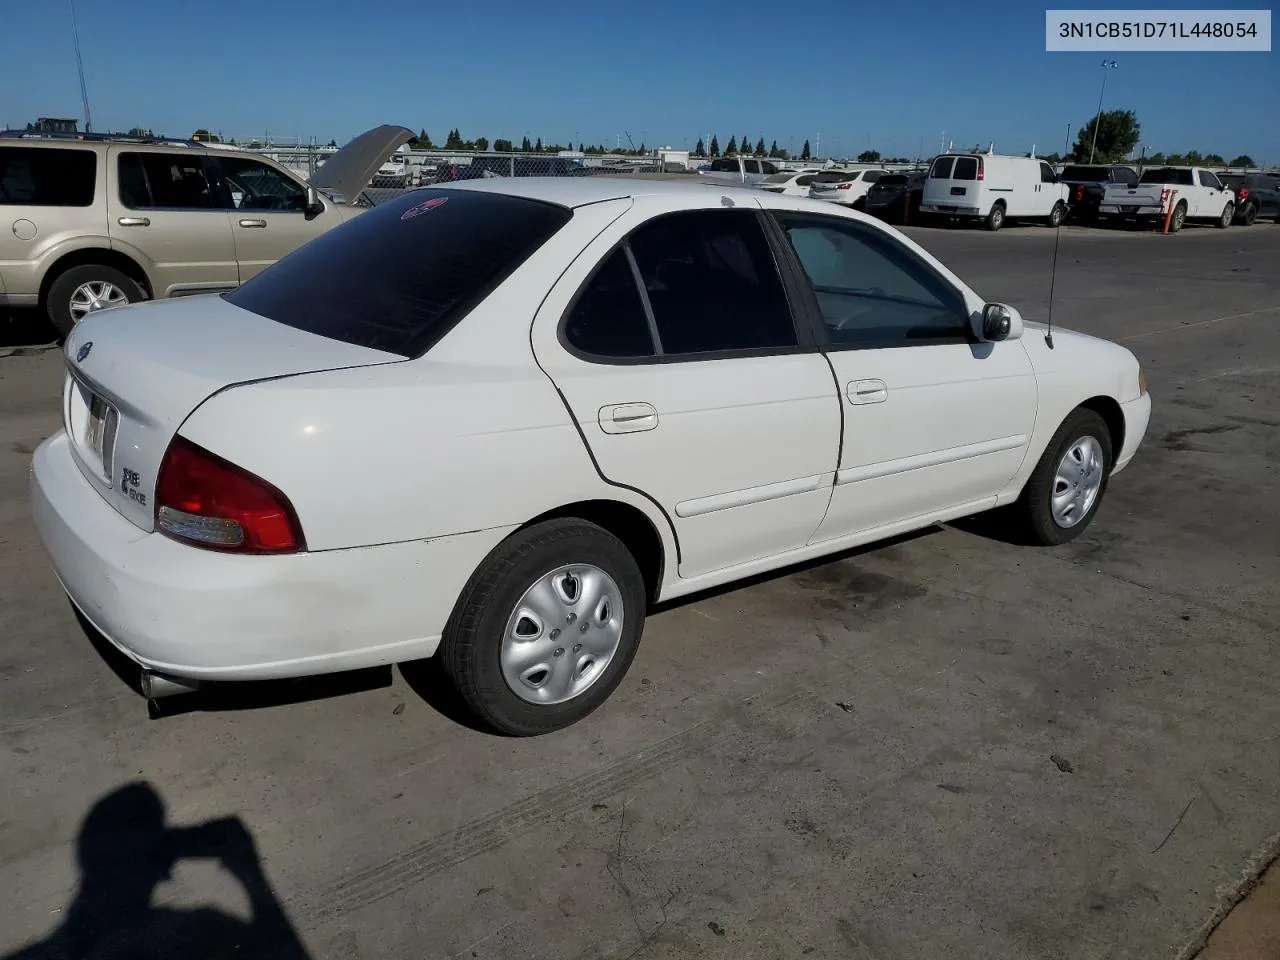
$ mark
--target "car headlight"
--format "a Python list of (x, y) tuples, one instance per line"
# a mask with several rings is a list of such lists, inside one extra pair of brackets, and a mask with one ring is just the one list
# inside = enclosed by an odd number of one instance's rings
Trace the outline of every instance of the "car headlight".
[(1147, 394), (1148, 390), (1147, 381), (1143, 370), (1139, 364), (1138, 371), (1138, 386), (1140, 396)]

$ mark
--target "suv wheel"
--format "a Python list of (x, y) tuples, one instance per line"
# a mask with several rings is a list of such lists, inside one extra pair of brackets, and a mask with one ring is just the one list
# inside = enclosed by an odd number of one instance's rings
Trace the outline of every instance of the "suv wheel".
[(119, 270), (104, 265), (90, 264), (71, 268), (60, 275), (50, 287), (47, 298), (46, 309), (52, 323), (62, 336), (67, 336), (78, 322), (90, 314), (108, 308), (145, 300), (147, 296), (137, 283)]
[(1248, 203), (1240, 213), (1239, 218), (1240, 223), (1245, 226), (1252, 226), (1256, 220), (1257, 216), (1257, 205), (1253, 203)]

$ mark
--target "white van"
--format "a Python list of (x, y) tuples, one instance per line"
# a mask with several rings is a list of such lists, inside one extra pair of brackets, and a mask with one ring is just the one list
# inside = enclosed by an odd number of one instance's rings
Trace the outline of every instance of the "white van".
[(935, 158), (925, 183), (920, 211), (925, 214), (983, 218), (989, 230), (999, 230), (1008, 219), (1040, 219), (1056, 227), (1066, 215), (1067, 188), (1047, 162), (1033, 157), (1018, 157), (989, 154), (946, 154)]

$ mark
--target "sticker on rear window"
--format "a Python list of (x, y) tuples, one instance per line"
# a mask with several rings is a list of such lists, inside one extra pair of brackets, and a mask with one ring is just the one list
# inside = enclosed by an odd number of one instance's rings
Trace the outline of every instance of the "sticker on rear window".
[(447, 202), (449, 198), (446, 195), (432, 198), (405, 211), (401, 216), (401, 221), (411, 219), (441, 206)]

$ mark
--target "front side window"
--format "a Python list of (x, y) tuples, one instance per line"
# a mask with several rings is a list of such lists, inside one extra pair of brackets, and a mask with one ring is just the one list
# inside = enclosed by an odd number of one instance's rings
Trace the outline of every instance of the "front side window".
[(123, 152), (118, 155), (118, 184), (120, 199), (125, 206), (132, 209), (172, 209), (177, 210), (210, 209), (214, 207), (211, 190), (204, 170), (203, 159), (200, 155), (145, 152)]
[(765, 234), (757, 215), (749, 210), (686, 211), (660, 217), (638, 228), (629, 239), (658, 333), (660, 353), (668, 355), (777, 349), (797, 346), (797, 336), (781, 279)]
[(224, 297), (228, 302), (282, 324), (332, 339), (410, 357), (424, 353), (572, 218), (571, 210), (549, 203), (476, 191), (431, 189), (415, 191), (383, 204), (314, 239)]
[(73, 149), (0, 147), (0, 205), (21, 205), (72, 207), (90, 206), (94, 200), (96, 176), (96, 154), (93, 150)]
[(1044, 162), (1040, 162), (1041, 183), (1053, 183), (1057, 182), (1057, 178), (1051, 166)]
[(834, 346), (892, 347), (944, 342), (964, 342), (970, 338), (969, 319), (962, 294), (938, 275), (925, 262), (879, 230), (848, 221), (805, 215), (782, 215), (777, 217), (812, 287), (822, 317), (827, 339)]
[(1200, 170), (1199, 173), (1200, 184), (1205, 187), (1216, 189), (1221, 189), (1222, 185), (1216, 175), (1211, 172), (1204, 170)]
[(268, 165), (252, 159), (236, 157), (219, 157), (218, 162), (224, 185), (224, 205), (240, 210), (304, 212), (306, 205), (306, 191), (300, 184)]

